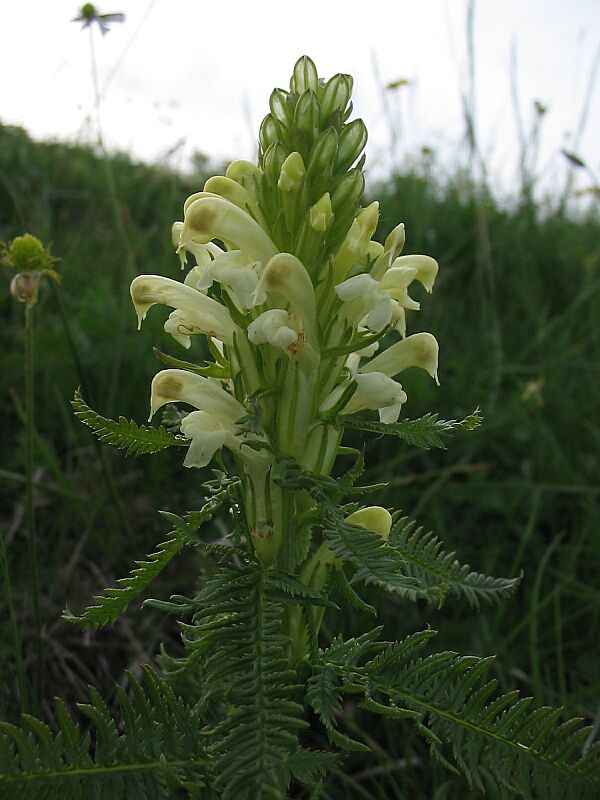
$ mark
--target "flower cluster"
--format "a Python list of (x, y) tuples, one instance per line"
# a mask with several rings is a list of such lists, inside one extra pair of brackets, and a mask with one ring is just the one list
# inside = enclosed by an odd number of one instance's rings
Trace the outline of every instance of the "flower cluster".
[[(131, 285), (131, 294), (140, 324), (150, 307), (158, 303), (172, 309), (164, 328), (182, 346), (190, 349), (194, 335), (206, 336), (215, 359), (202, 368), (202, 375), (172, 368), (156, 375), (152, 388), (152, 414), (168, 402), (183, 402), (194, 409), (181, 422), (181, 433), (191, 440), (185, 466), (205, 466), (220, 447), (229, 448), (246, 482), (249, 524), (257, 543), (275, 554), (281, 545), (287, 514), (279, 490), (269, 475), (275, 454), (291, 455), (305, 468), (325, 475), (331, 471), (341, 442), (339, 419), (356, 412), (377, 411), (382, 423), (395, 423), (407, 398), (397, 376), (409, 367), (421, 367), (437, 380), (438, 344), (429, 332), (406, 336), (406, 313), (420, 308), (408, 291), (415, 281), (431, 292), (437, 273), (437, 262), (425, 255), (401, 255), (405, 238), (404, 225), (396, 226), (382, 244), (372, 239), (378, 223), (378, 203), (362, 208), (365, 125), (359, 118), (350, 122), (352, 79), (342, 73), (322, 82), (311, 59), (303, 57), (295, 65), (288, 92), (277, 88), (270, 97), (270, 111), (260, 127), (258, 164), (235, 160), (222, 176), (210, 177), (203, 189), (185, 200), (182, 220), (173, 223), (173, 242), (186, 274), (182, 282), (155, 275), (138, 275)], [(398, 340), (383, 348), (383, 338), (395, 335)]]

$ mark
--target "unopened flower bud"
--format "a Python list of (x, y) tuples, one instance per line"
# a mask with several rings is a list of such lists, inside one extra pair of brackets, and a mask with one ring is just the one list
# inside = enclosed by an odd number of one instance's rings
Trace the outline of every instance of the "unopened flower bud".
[(342, 111), (345, 109), (351, 95), (353, 83), (351, 76), (344, 74), (337, 74), (330, 79), (325, 86), (321, 102), (321, 110), (323, 118), (326, 119), (334, 113), (338, 108)]
[(328, 127), (318, 138), (313, 146), (308, 164), (307, 170), (310, 175), (316, 176), (320, 174), (329, 167), (333, 165), (338, 145), (338, 135), (336, 131), (333, 127)]
[(281, 192), (296, 192), (301, 188), (306, 172), (305, 166), (301, 155), (297, 152), (293, 152), (287, 157), (282, 166), (277, 186)]
[(290, 89), (300, 94), (309, 89), (316, 93), (319, 88), (319, 82), (317, 70), (313, 61), (307, 56), (302, 56), (296, 63), (294, 67), (292, 77), (290, 83)]
[(391, 531), (392, 521), (392, 516), (385, 508), (377, 506), (362, 508), (346, 517), (346, 521), (354, 525), (366, 528), (379, 534), (383, 540), (387, 540)]
[(259, 178), (261, 174), (261, 171), (259, 167), (251, 162), (246, 160), (236, 160), (229, 165), (226, 171), (226, 177), (241, 183), (245, 178)]
[(289, 94), (283, 90), (277, 88), (273, 90), (268, 103), (273, 117), (287, 128), (291, 127), (292, 119), (292, 115), (290, 111), (288, 102)]
[(279, 123), (275, 119), (272, 114), (267, 114), (261, 124), (259, 132), (259, 140), (260, 146), (263, 152), (267, 150), (269, 146), (282, 140), (281, 131)]
[(366, 127), (362, 119), (357, 119), (344, 127), (340, 135), (339, 146), (335, 166), (336, 171), (342, 172), (352, 165), (360, 155), (366, 144), (368, 135)]
[(333, 214), (332, 210), (331, 201), (329, 193), (325, 193), (310, 209), (309, 213), (310, 225), (314, 230), (323, 233), (327, 230), (333, 218)]
[(333, 210), (336, 211), (341, 208), (354, 205), (358, 202), (363, 193), (365, 184), (364, 176), (360, 170), (351, 170), (343, 176), (331, 194), (331, 199)]
[(268, 180), (273, 183), (277, 182), (279, 178), (283, 164), (286, 159), (286, 153), (280, 142), (275, 142), (265, 151), (263, 158), (263, 164), (264, 172)]
[(15, 270), (18, 274), (12, 280), (10, 289), (14, 298), (31, 306), (37, 302), (40, 278), (43, 274), (58, 283), (61, 279), (57, 272), (52, 268), (52, 264), (60, 259), (51, 255), (50, 247), (45, 248), (40, 240), (30, 234), (15, 237), (8, 245), (0, 242), (0, 264)]
[(320, 110), (317, 96), (313, 90), (306, 90), (300, 97), (296, 105), (294, 117), (294, 127), (310, 136), (316, 136), (318, 132), (319, 128)]

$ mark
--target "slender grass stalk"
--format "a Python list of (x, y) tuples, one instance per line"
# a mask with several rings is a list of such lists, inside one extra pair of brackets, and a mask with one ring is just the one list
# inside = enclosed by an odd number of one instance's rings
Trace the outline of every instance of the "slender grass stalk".
[[(90, 69), (93, 89), (97, 144), (102, 156), (101, 160), (105, 175), (108, 199), (112, 210), (114, 225), (123, 247), (125, 257), (124, 262), (127, 275), (132, 278), (137, 272), (135, 265), (135, 252), (124, 223), (125, 216), (123, 206), (120, 199), (112, 166), (112, 162), (104, 141), (101, 113), (102, 96), (99, 85), (98, 70), (94, 36), (94, 26), (90, 24), (89, 29), (90, 59)], [(124, 336), (118, 336), (115, 350), (114, 367), (109, 393), (108, 409), (112, 411), (120, 385), (123, 362)], [(125, 301), (121, 299), (121, 309), (124, 309)], [(125, 317), (121, 314), (120, 319)]]
[(28, 711), (30, 707), (29, 692), (29, 686), (22, 656), (22, 641), (13, 602), (12, 589), (8, 559), (4, 537), (0, 534), (0, 558), (2, 581), (4, 588), (4, 593), (7, 601), (13, 650), (15, 662), (17, 683), (19, 692), (20, 709), (22, 713)]
[[(92, 439), (100, 465), (103, 477), (110, 497), (117, 513), (118, 524), (127, 535), (131, 536), (133, 532), (125, 509), (117, 488), (105, 451), (97, 439)], [(66, 313), (59, 293), (56, 286), (52, 283), (51, 288), (56, 303), (66, 339), (73, 358), (80, 384), (87, 398), (91, 400), (91, 394), (84, 368), (71, 329), (68, 317)]]
[(25, 307), (25, 401), (26, 423), (25, 427), (26, 445), (25, 449), (26, 463), (26, 525), (27, 529), (30, 573), (31, 599), (33, 611), (35, 637), (36, 643), (36, 661), (34, 685), (34, 695), (37, 706), (41, 705), (44, 656), (39, 595), (38, 558), (35, 525), (35, 516), (33, 504), (33, 450), (35, 431), (34, 398), (34, 337), (33, 304), (27, 303)]

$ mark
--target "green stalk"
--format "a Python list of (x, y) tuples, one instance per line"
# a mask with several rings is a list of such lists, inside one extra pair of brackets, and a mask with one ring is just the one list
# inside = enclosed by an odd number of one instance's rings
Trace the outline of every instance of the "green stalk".
[(29, 699), (29, 687), (22, 657), (22, 642), (19, 630), (12, 597), (12, 588), (7, 553), (3, 535), (0, 535), (0, 560), (2, 567), (2, 579), (7, 600), (13, 649), (16, 667), (16, 674), (19, 693), (20, 709), (21, 713), (25, 713), (29, 711), (30, 706)]
[(33, 448), (35, 432), (34, 401), (34, 375), (33, 304), (27, 303), (25, 309), (25, 403), (26, 421), (25, 425), (26, 445), (25, 449), (26, 463), (26, 523), (27, 527), (31, 590), (36, 644), (36, 665), (34, 685), (34, 695), (37, 706), (41, 706), (42, 694), (43, 660), (44, 656), (40, 613), (37, 545), (35, 529), (35, 518), (33, 504)]

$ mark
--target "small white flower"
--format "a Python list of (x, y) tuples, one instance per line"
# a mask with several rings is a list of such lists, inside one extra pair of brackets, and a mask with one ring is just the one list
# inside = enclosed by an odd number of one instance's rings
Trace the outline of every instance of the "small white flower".
[(350, 414), (369, 409), (379, 410), (380, 422), (389, 423), (397, 421), (402, 405), (407, 401), (407, 397), (400, 384), (380, 372), (372, 372), (367, 374), (357, 374), (354, 379), (357, 385), (356, 391), (348, 403), (342, 411), (343, 414)]
[(255, 293), (255, 304), (260, 305), (267, 297), (278, 305), (290, 307), (289, 311), (282, 308), (269, 310), (260, 315), (248, 328), (249, 340), (256, 343), (269, 342), (293, 357), (297, 356), (304, 367), (315, 368), (319, 360), (317, 316), (315, 294), (311, 279), (304, 265), (294, 255), (287, 253), (280, 253), (270, 259), (262, 271)]
[[(239, 307), (246, 310), (256, 304), (256, 292), (261, 266), (260, 262), (251, 260), (246, 254), (239, 250), (232, 250), (217, 256), (205, 269), (196, 284), (196, 288), (201, 291), (206, 292), (214, 280), (232, 292)], [(266, 300), (266, 295), (262, 292), (258, 292), (258, 298), (261, 303)]]
[[(408, 287), (416, 279), (430, 292), (434, 284), (438, 268), (437, 261), (427, 256), (416, 255), (397, 257), (378, 280), (374, 276), (377, 270), (373, 269), (370, 275), (362, 274), (350, 278), (335, 286), (336, 294), (347, 304), (342, 311), (351, 324), (361, 323), (374, 332), (379, 332), (389, 325), (393, 325), (403, 337), (405, 333), (405, 310), (419, 310), (420, 304), (412, 299), (408, 294)], [(385, 253), (377, 259), (375, 263), (385, 264), (386, 257)], [(389, 259), (393, 250), (390, 245)]]
[(356, 388), (353, 395), (339, 413), (350, 414), (365, 410), (378, 410), (381, 422), (388, 423), (397, 421), (402, 405), (406, 402), (407, 397), (400, 384), (380, 372), (373, 372), (366, 375), (356, 371), (360, 358), (357, 354), (352, 354), (345, 364), (350, 373), (350, 378), (337, 385), (321, 405), (320, 412), (325, 413), (340, 403), (346, 390), (355, 382)]
[(187, 467), (204, 467), (211, 461), (217, 450), (226, 445), (235, 450), (240, 448), (230, 427), (223, 426), (220, 420), (209, 413), (202, 411), (195, 411), (186, 416), (181, 422), (181, 432), (187, 438), (192, 440), (183, 464)]
[(291, 357), (296, 356), (305, 343), (305, 335), (294, 327), (297, 323), (295, 316), (282, 309), (272, 309), (264, 312), (255, 319), (247, 328), (248, 340), (254, 344), (261, 344), (268, 343), (285, 352)]

